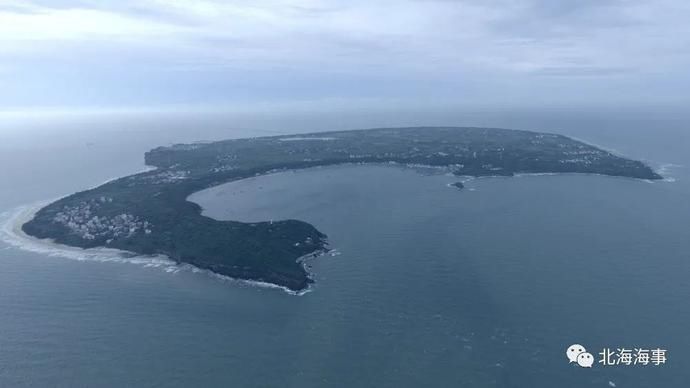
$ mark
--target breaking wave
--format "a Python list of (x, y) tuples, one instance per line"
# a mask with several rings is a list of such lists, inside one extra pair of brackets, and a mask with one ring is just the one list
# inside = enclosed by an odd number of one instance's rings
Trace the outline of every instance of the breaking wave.
[(282, 290), (291, 295), (304, 295), (312, 290), (311, 286), (304, 290), (294, 291), (286, 287), (267, 282), (238, 279), (219, 274), (184, 263), (177, 263), (163, 255), (139, 255), (134, 253), (111, 248), (90, 248), (86, 249), (59, 244), (49, 239), (39, 239), (28, 235), (22, 231), (23, 224), (31, 220), (37, 211), (52, 201), (44, 201), (42, 202), (18, 207), (0, 214), (0, 240), (8, 245), (8, 248), (15, 248), (52, 257), (58, 257), (78, 261), (121, 263), (140, 265), (146, 268), (159, 268), (168, 273), (174, 274), (183, 271), (207, 275), (220, 280), (233, 283), (256, 287)]
[(49, 202), (42, 202), (36, 204), (21, 206), (0, 214), (0, 239), (9, 245), (19, 249), (55, 257), (60, 257), (78, 261), (116, 262), (138, 264), (153, 267), (167, 267), (177, 265), (165, 256), (143, 256), (111, 248), (92, 248), (86, 249), (59, 244), (49, 239), (40, 239), (30, 236), (23, 232), (22, 225), (32, 219), (35, 213)]
[(658, 168), (657, 173), (663, 177), (664, 177), (663, 181), (671, 182), (675, 182), (676, 178), (672, 176), (671, 171), (678, 168), (682, 168), (683, 166), (678, 164), (670, 163), (664, 163), (666, 164), (661, 164)]

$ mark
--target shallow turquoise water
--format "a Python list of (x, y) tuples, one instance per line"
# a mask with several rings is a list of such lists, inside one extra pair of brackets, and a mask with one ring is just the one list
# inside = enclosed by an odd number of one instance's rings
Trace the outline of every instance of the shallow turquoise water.
[[(0, 239), (0, 386), (114, 387), (129, 386), (348, 387), (487, 386), (510, 387), (606, 387), (611, 380), (619, 387), (686, 386), (690, 379), (688, 349), (690, 249), (690, 177), (684, 166), (669, 169), (676, 182), (655, 182), (593, 176), (534, 176), (472, 180), (463, 192), (446, 186), (457, 179), (432, 171), (379, 166), (340, 166), (277, 174), (224, 185), (193, 196), (211, 216), (224, 219), (257, 220), (292, 218), (307, 220), (329, 235), (332, 246), (342, 254), (310, 262), (317, 281), (312, 292), (297, 298), (278, 290), (253, 287), (185, 269), (69, 259), (19, 249)], [(19, 137), (4, 158), (3, 180), (1, 212), (22, 204), (65, 194), (141, 168), (141, 152), (163, 142), (158, 132), (129, 141), (116, 131), (107, 135), (120, 140), (114, 143), (93, 134), (94, 145), (86, 146), (84, 138), (46, 138), (41, 155), (16, 152)], [(663, 137), (646, 126), (623, 132), (629, 123), (608, 124), (595, 121), (592, 127), (564, 132), (618, 149), (625, 154), (662, 163), (689, 164), (685, 131)], [(596, 367), (587, 370), (568, 365), (563, 351), (573, 342), (584, 344), (593, 354), (605, 347), (667, 347), (669, 363), (656, 367)], [(214, 132), (217, 137), (244, 136), (247, 132)], [(169, 141), (194, 137), (192, 133), (176, 134)]]

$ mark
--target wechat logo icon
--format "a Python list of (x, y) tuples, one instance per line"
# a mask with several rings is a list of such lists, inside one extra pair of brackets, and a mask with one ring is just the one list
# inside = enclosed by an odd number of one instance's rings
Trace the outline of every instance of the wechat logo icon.
[(591, 368), (594, 362), (593, 355), (587, 352), (584, 346), (577, 344), (573, 344), (566, 349), (566, 355), (570, 363), (577, 363), (580, 367), (587, 368)]

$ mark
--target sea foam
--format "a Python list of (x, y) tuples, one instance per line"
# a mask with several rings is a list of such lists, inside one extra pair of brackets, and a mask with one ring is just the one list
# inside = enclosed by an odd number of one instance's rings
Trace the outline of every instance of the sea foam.
[[(21, 206), (0, 214), (0, 240), (8, 245), (5, 249), (10, 249), (14, 248), (53, 257), (58, 257), (70, 260), (117, 263), (122, 263), (140, 265), (146, 268), (159, 268), (167, 273), (176, 274), (182, 271), (209, 276), (213, 278), (227, 282), (260, 288), (279, 289), (291, 295), (300, 296), (312, 291), (312, 286), (300, 291), (295, 291), (283, 286), (267, 282), (239, 279), (219, 274), (184, 263), (178, 263), (163, 255), (139, 255), (134, 253), (111, 248), (90, 248), (86, 249), (59, 244), (49, 239), (39, 239), (28, 235), (22, 230), (22, 226), (33, 218), (37, 211), (52, 201), (42, 201), (42, 202)], [(313, 257), (313, 253), (307, 256)]]
[(672, 170), (673, 170), (684, 167), (682, 165), (671, 163), (666, 163), (660, 165), (657, 172), (660, 175), (664, 177), (663, 181), (670, 182), (675, 182), (676, 178), (671, 175)]

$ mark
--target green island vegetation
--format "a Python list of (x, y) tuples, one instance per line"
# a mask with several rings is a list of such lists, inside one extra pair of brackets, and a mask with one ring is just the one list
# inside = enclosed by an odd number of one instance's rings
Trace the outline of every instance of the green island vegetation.
[(95, 188), (70, 195), (43, 207), (22, 228), (28, 235), (82, 248), (108, 247), (145, 255), (163, 254), (173, 260), (234, 278), (272, 283), (296, 291), (304, 290), (312, 281), (301, 259), (327, 252), (327, 237), (305, 221), (294, 220), (249, 223), (216, 220), (202, 215), (200, 206), (186, 200), (192, 193), (224, 183), (276, 171), (349, 163), (395, 163), (409, 165), (444, 166), (458, 176), (511, 176), (517, 173), (585, 173), (645, 179), (662, 179), (651, 168), (639, 161), (630, 160), (562, 135), (505, 129), (441, 127), (416, 127), (412, 128), (388, 128), (263, 137), (177, 145), (155, 148), (145, 154), (145, 163), (157, 169), (113, 180)]

